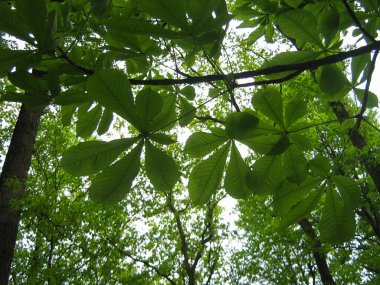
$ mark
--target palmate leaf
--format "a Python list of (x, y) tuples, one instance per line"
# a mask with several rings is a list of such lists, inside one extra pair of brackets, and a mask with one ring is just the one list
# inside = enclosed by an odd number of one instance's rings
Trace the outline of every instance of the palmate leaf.
[(104, 170), (94, 178), (89, 189), (89, 195), (92, 200), (106, 204), (112, 204), (121, 201), (130, 190), (133, 182), (139, 171), (140, 165), (140, 158), (142, 147), (141, 142), (137, 147), (130, 151), (126, 156)]
[(331, 42), (331, 41), (338, 32), (339, 30), (339, 25), (340, 19), (338, 10), (333, 6), (327, 5), (326, 6), (321, 12), (318, 18), (318, 24), (319, 30), (326, 40), (327, 44)]
[[(16, 67), (16, 70), (25, 70), (33, 66), (39, 62), (41, 58), (41, 54), (37, 52), (33, 51), (21, 50), (17, 50), (1, 49), (0, 47), (0, 63), (1, 61), (0, 70), (0, 78), (4, 74), (10, 71), (12, 67)], [(1, 9), (0, 12), (1, 14)]]
[(65, 171), (76, 176), (87, 176), (98, 172), (108, 166), (124, 151), (131, 147), (137, 140), (137, 138), (124, 138), (107, 142), (101, 141), (89, 141), (80, 143), (76, 146), (70, 148), (64, 154), (61, 161), (61, 165)]
[(195, 89), (194, 87), (189, 85), (185, 87), (180, 90), (179, 89), (179, 93), (180, 93), (185, 96), (188, 100), (194, 100), (196, 95)]
[(98, 135), (102, 135), (106, 133), (108, 131), (111, 124), (113, 120), (113, 112), (108, 110), (109, 109), (104, 109), (103, 112), (101, 119), (98, 126), (97, 131)]
[(9, 34), (17, 38), (25, 41), (33, 45), (34, 40), (30, 34), (30, 29), (27, 24), (20, 20), (20, 18), (15, 10), (11, 9), (11, 5), (5, 2), (0, 2), (0, 30)]
[(338, 95), (337, 94), (343, 90), (346, 84), (347, 80), (343, 73), (336, 65), (332, 64), (330, 65), (326, 65), (321, 67), (319, 81), (319, 86), (322, 92), (327, 93), (325, 94), (329, 95), (333, 97)]
[(281, 231), (283, 230), (292, 224), (297, 222), (301, 219), (307, 216), (317, 205), (320, 199), (323, 192), (321, 189), (315, 189), (317, 190), (310, 191), (307, 197), (303, 199), (290, 209), (290, 211), (284, 215), (283, 216), (280, 223), (277, 230)]
[(188, 101), (184, 98), (183, 97), (179, 97), (180, 103), (179, 125), (183, 127), (188, 125), (195, 117), (196, 111), (195, 107)]
[[(377, 95), (370, 91), (368, 91), (366, 108), (373, 108), (378, 107), (378, 103), (379, 103)], [(360, 102), (363, 103), (365, 91), (364, 89), (354, 88), (354, 90), (355, 94)]]
[(341, 197), (345, 205), (346, 206), (352, 209), (354, 209), (358, 207), (360, 202), (360, 190), (356, 182), (352, 178), (344, 176), (335, 176), (335, 175), (331, 177), (333, 182), (337, 187), (339, 191)]
[(246, 112), (236, 112), (229, 114), (226, 120), (225, 126), (226, 132), (231, 138), (236, 139), (241, 139), (248, 138), (254, 136), (253, 132), (258, 124), (260, 120), (251, 113), (244, 111)]
[(183, 33), (167, 29), (160, 25), (149, 24), (146, 20), (140, 19), (132, 19), (124, 17), (113, 17), (107, 21), (106, 25), (107, 25), (108, 32), (107, 37), (114, 37), (113, 34), (117, 33), (129, 35), (137, 35), (146, 36), (159, 37), (173, 39), (178, 39), (186, 37), (187, 35)]
[(97, 128), (99, 122), (101, 118), (101, 105), (97, 105), (89, 111), (87, 112), (78, 112), (78, 120), (76, 124), (76, 132), (79, 137), (86, 138), (92, 135), (93, 133)]
[(290, 211), (292, 207), (302, 200), (313, 189), (320, 185), (324, 178), (318, 178), (310, 177), (304, 181), (300, 184), (293, 183), (288, 181), (284, 181), (279, 188), (279, 189), (274, 192), (273, 199), (273, 207), (279, 214), (284, 215)]
[(262, 89), (255, 93), (252, 98), (252, 104), (254, 108), (265, 115), (265, 116), (281, 126), (284, 130), (285, 126), (283, 115), (283, 107), (281, 94), (275, 88), (271, 87), (266, 88)]
[(332, 244), (337, 244), (345, 242), (350, 240), (354, 237), (355, 233), (356, 226), (355, 215), (353, 210), (345, 205), (343, 201), (338, 195), (334, 189), (328, 189), (326, 199), (319, 226), (320, 233), (323, 240)]
[(125, 75), (122, 71), (111, 69), (97, 71), (87, 80), (87, 90), (90, 96), (106, 108), (108, 108), (119, 115), (136, 127), (140, 126), (139, 125), (136, 114), (134, 102), (130, 84)]
[(137, 94), (135, 102), (136, 108), (136, 112), (139, 118), (140, 123), (139, 125), (143, 128), (139, 131), (147, 131), (151, 122), (156, 118), (161, 111), (163, 107), (163, 100), (161, 96), (155, 91), (150, 88), (144, 88)]
[(280, 156), (263, 156), (255, 162), (253, 166), (253, 170), (247, 175), (247, 182), (248, 186), (254, 193), (259, 194), (269, 194), (274, 192), (280, 185), (283, 179), (282, 170), (282, 164)]
[[(300, 63), (309, 61), (314, 60), (319, 57), (322, 53), (321, 51), (285, 51), (287, 52), (283, 52), (276, 55), (267, 62), (264, 63), (261, 68), (265, 68), (278, 65), (286, 65)], [(294, 73), (294, 71), (291, 71), (287, 72), (281, 72), (268, 75), (268, 78), (272, 79), (276, 79), (283, 78), (288, 75)]]
[(154, 131), (158, 130), (163, 131), (169, 130), (174, 127), (177, 120), (176, 119), (176, 96), (170, 92), (160, 94), (161, 97), (162, 95), (163, 101), (163, 106), (161, 111), (157, 117), (150, 123), (148, 131)]
[(186, 142), (184, 152), (194, 157), (201, 157), (205, 156), (210, 153), (224, 143), (227, 142), (228, 138), (223, 136), (219, 136), (213, 133), (198, 132), (191, 135)]
[(307, 103), (303, 100), (298, 98), (296, 99), (291, 101), (286, 105), (285, 110), (285, 116), (286, 126), (288, 127), (290, 126), (299, 119), (306, 115), (307, 111)]
[(187, 20), (185, 6), (185, 0), (168, 0), (164, 1), (148, 0), (140, 0), (140, 4), (145, 11), (155, 18), (159, 18), (164, 20), (171, 24), (181, 28), (182, 29), (186, 30), (188, 25), (187, 24)]
[(291, 38), (295, 38), (298, 44), (311, 43), (322, 49), (324, 48), (323, 44), (318, 34), (317, 25), (317, 21), (313, 14), (305, 10), (297, 9), (285, 13), (280, 15), (277, 20), (279, 26), (281, 31)]
[(351, 75), (352, 77), (351, 81), (353, 86), (355, 86), (358, 81), (359, 77), (362, 73), (365, 68), (371, 61), (371, 57), (370, 53), (368, 53), (358, 56), (352, 58), (351, 65)]
[(225, 189), (228, 194), (234, 198), (239, 199), (244, 199), (248, 197), (248, 196), (254, 192), (248, 188), (246, 176), (249, 174), (249, 168), (241, 156), (241, 155), (234, 142), (231, 149), (231, 155), (229, 163), (226, 172), (224, 183)]
[(227, 156), (229, 149), (229, 144), (226, 145), (205, 160), (204, 160), (194, 167), (190, 175), (189, 180), (188, 186), (189, 194), (190, 198), (195, 205), (202, 205), (208, 202), (213, 194), (215, 193), (222, 180), (225, 164)]
[(316, 157), (309, 161), (309, 167), (311, 171), (315, 173), (324, 176), (322, 177), (327, 177), (330, 173), (330, 160), (324, 156), (318, 155)]
[(160, 144), (166, 145), (170, 145), (171, 144), (176, 143), (176, 140), (172, 138), (173, 137), (163, 133), (154, 133), (149, 135), (149, 139), (156, 142)]
[(167, 192), (173, 189), (174, 186), (180, 177), (180, 173), (178, 167), (173, 158), (161, 150), (156, 147), (147, 140), (145, 143), (145, 167), (147, 176), (152, 184), (158, 191)]
[(285, 177), (290, 181), (298, 184), (306, 179), (307, 169), (307, 161), (302, 151), (301, 151), (292, 144), (287, 150), (287, 151), (283, 153), (282, 158), (283, 156), (283, 173)]
[(290, 144), (289, 140), (287, 135), (281, 134), (273, 134), (269, 135), (264, 135), (251, 138), (248, 139), (238, 140), (243, 143), (256, 152), (262, 154), (273, 155), (277, 155), (282, 153), (286, 151)]

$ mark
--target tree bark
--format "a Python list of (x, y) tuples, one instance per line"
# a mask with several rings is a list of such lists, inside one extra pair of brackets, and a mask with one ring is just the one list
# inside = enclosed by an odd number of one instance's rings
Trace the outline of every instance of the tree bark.
[(7, 285), (9, 280), (12, 260), (16, 243), (21, 210), (17, 204), (24, 195), (25, 191), (25, 182), (30, 166), (33, 153), (34, 145), (40, 120), (42, 113), (42, 109), (28, 110), (22, 104), (19, 114), (12, 136), (9, 148), (7, 152), (0, 177), (0, 285)]
[(313, 244), (313, 256), (317, 266), (319, 274), (320, 274), (321, 280), (324, 285), (334, 285), (336, 284), (332, 276), (328, 266), (325, 254), (323, 252), (322, 245), (320, 241), (317, 237), (313, 228), (311, 224), (308, 220), (304, 218), (299, 221), (299, 224), (306, 235), (312, 240)]

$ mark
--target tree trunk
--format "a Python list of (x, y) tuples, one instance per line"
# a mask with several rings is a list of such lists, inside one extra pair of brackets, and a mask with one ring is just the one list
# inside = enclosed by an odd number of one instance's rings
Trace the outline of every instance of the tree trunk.
[(318, 238), (317, 237), (313, 228), (310, 222), (306, 218), (299, 220), (299, 224), (306, 235), (312, 240), (313, 244), (313, 256), (315, 260), (321, 279), (322, 283), (325, 285), (334, 285), (336, 284), (332, 276), (328, 265), (327, 262), (325, 254), (323, 252), (322, 245)]
[(22, 104), (19, 114), (12, 136), (9, 148), (2, 168), (2, 172), (0, 176), (0, 285), (7, 285), (9, 279), (12, 259), (16, 242), (21, 210), (16, 204), (23, 196), (25, 192), (25, 182), (30, 166), (39, 123), (42, 113), (42, 109), (28, 110)]

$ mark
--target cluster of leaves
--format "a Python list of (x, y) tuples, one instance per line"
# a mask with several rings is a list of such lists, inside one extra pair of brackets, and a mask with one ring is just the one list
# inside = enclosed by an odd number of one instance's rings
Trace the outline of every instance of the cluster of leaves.
[[(336, 244), (353, 239), (356, 229), (355, 211), (361, 206), (362, 190), (354, 179), (356, 172), (345, 172), (329, 157), (318, 153), (321, 146), (315, 139), (306, 135), (307, 130), (330, 122), (314, 120), (308, 113), (317, 111), (309, 106), (317, 103), (329, 107), (355, 96), (359, 103), (353, 107), (354, 116), (344, 115), (342, 107), (334, 110), (350, 138), (364, 129), (360, 122), (368, 122), (363, 113), (378, 105), (377, 96), (368, 90), (380, 44), (375, 40), (378, 27), (379, 5), (378, 1), (295, 1), (258, 1), (238, 0), (231, 4), (232, 14), (228, 12), (226, 1), (178, 0), (159, 1), (151, 0), (131, 1), (113, 0), (71, 1), (20, 0), (0, 2), (0, 31), (24, 41), (28, 50), (0, 49), (0, 75), (7, 78), (19, 90), (2, 95), (1, 100), (21, 102), (32, 108), (56, 104), (62, 106), (63, 124), (68, 125), (76, 117), (77, 136), (88, 139), (96, 130), (99, 136), (107, 133), (116, 114), (129, 124), (128, 137), (110, 141), (90, 140), (69, 149), (63, 157), (62, 166), (68, 173), (78, 176), (97, 175), (92, 178), (89, 194), (93, 200), (105, 203), (120, 202), (130, 190), (140, 173), (144, 173), (156, 190), (167, 194), (186, 179), (190, 198), (194, 205), (205, 205), (216, 195), (221, 183), (227, 193), (235, 198), (246, 198), (252, 194), (271, 195), (274, 209), (282, 218), (278, 228), (283, 229), (307, 216), (322, 203), (319, 231), (323, 241)], [(229, 56), (223, 55), (224, 40), (231, 19), (242, 20), (240, 27), (253, 29), (245, 43), (254, 44), (263, 36), (268, 44), (276, 39), (288, 40), (298, 49), (277, 54), (253, 71), (224, 74), (222, 61)], [(236, 99), (237, 89), (251, 84), (238, 83), (238, 79), (251, 77), (256, 80), (250, 85), (264, 85), (301, 80), (292, 79), (304, 71), (310, 71), (310, 89), (318, 85), (315, 95), (288, 99), (291, 92), (270, 86), (254, 89), (249, 93), (251, 104), (240, 106)], [(192, 125), (204, 104), (211, 101), (223, 107), (217, 119), (206, 115), (206, 123), (189, 137), (179, 155), (175, 158), (175, 128), (184, 127), (194, 131)], [(342, 37), (350, 27), (356, 27), (354, 33), (366, 42), (365, 47), (342, 52), (344, 48)], [(212, 97), (206, 100), (191, 84), (213, 83)], [(365, 158), (359, 161), (375, 169), (379, 164)], [(191, 171), (185, 170), (184, 155), (191, 157)], [(247, 158), (239, 144), (245, 144), (253, 155)], [(347, 80), (348, 64), (344, 60), (352, 57), (350, 64), (351, 80)], [(215, 75), (199, 73), (196, 67), (208, 64), (202, 70)], [(162, 66), (166, 59), (170, 60), (169, 69)], [(375, 185), (370, 181), (370, 192), (375, 192)], [(178, 84), (189, 84), (180, 89)], [(366, 82), (365, 90), (359, 87)], [(223, 81), (217, 86), (214, 81)], [(141, 89), (133, 85), (144, 85)], [(373, 60), (369, 54), (374, 51)]]

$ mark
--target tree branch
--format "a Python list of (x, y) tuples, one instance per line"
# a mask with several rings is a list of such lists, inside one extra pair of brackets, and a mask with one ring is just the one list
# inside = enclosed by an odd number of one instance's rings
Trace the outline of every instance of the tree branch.
[[(132, 85), (170, 85), (191, 84), (208, 83), (222, 80), (224, 81), (234, 79), (234, 80), (252, 78), (263, 75), (267, 75), (284, 72), (295, 71), (300, 72), (339, 62), (344, 60), (350, 58), (364, 54), (380, 48), (380, 42), (377, 41), (359, 48), (348, 51), (345, 51), (319, 59), (298, 63), (283, 65), (277, 65), (265, 68), (261, 68), (254, 70), (228, 74), (227, 75), (215, 74), (200, 76), (191, 76), (181, 79), (136, 79), (130, 78), (129, 80)], [(94, 71), (90, 69), (77, 65), (63, 53), (62, 49), (58, 48), (62, 54), (61, 57), (69, 63), (87, 75), (93, 75)], [(242, 84), (237, 87), (246, 87), (246, 85)]]

